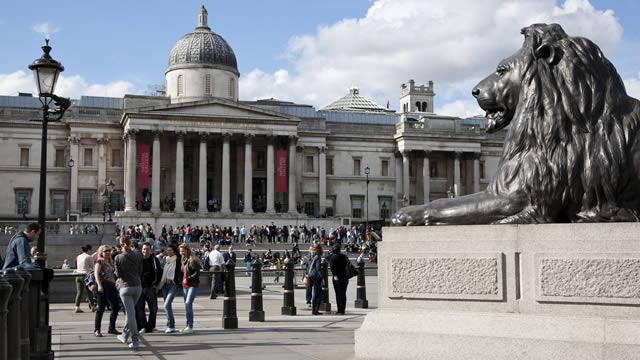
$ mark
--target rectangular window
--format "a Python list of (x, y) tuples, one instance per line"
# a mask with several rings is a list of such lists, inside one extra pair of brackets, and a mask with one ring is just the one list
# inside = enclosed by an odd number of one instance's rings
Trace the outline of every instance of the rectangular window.
[(20, 148), (20, 166), (23, 167), (28, 167), (29, 165), (29, 148)]
[(51, 211), (52, 215), (59, 216), (63, 216), (66, 211), (66, 192), (62, 191), (52, 191), (51, 196)]
[(329, 175), (334, 175), (333, 163), (333, 159), (331, 158), (326, 158), (326, 174)]
[(84, 151), (84, 166), (87, 167), (93, 167), (93, 149), (91, 148), (85, 148)]
[(327, 197), (326, 200), (326, 206), (325, 215), (328, 217), (333, 217), (335, 213), (334, 207), (335, 201), (335, 197)]
[(265, 168), (265, 152), (263, 151), (257, 151), (256, 154), (256, 160), (255, 169), (258, 170), (264, 170)]
[(363, 213), (363, 209), (364, 197), (360, 196), (353, 196), (352, 195), (351, 200), (352, 218), (362, 218)]
[(65, 153), (64, 149), (56, 149), (55, 152), (55, 162), (54, 166), (57, 167), (65, 167)]
[(81, 194), (81, 211), (87, 213), (92, 213), (93, 211), (95, 192), (90, 190), (91, 191), (81, 191), (80, 196)]
[(29, 213), (31, 198), (31, 190), (15, 190), (15, 202), (16, 214), (21, 215), (25, 215)]
[(313, 156), (305, 156), (305, 172), (308, 173), (313, 173), (314, 171)]
[(480, 179), (485, 179), (485, 174), (486, 176), (485, 169), (485, 161), (480, 161), (479, 163), (479, 167)]
[(446, 173), (443, 168), (445, 164), (445, 162), (443, 162), (435, 160), (431, 160), (429, 164), (430, 168), (430, 177), (435, 178), (446, 177)]
[(123, 163), (122, 154), (121, 149), (112, 149), (111, 163), (111, 167), (122, 167)]
[(360, 176), (361, 174), (361, 159), (353, 159), (353, 175), (356, 176)]
[(384, 220), (390, 218), (391, 198), (392, 197), (380, 197), (379, 200), (379, 215), (382, 220)]
[(315, 205), (313, 201), (305, 201), (304, 206), (304, 211), (306, 215), (311, 216), (315, 216)]
[(389, 176), (389, 160), (382, 160), (381, 163), (381, 176)]

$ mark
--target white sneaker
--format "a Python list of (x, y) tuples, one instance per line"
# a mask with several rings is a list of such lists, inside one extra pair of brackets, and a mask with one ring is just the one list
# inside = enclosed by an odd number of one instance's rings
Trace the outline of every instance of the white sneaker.
[(135, 351), (137, 351), (139, 347), (139, 343), (137, 342), (133, 342), (128, 345), (129, 348)]
[(139, 335), (144, 335), (146, 333), (146, 329), (142, 328), (144, 329), (139, 330)]
[(190, 334), (194, 332), (193, 328), (191, 327), (187, 327), (182, 330), (182, 334)]
[(118, 340), (122, 342), (124, 344), (128, 343), (127, 342), (127, 339), (124, 334), (121, 334), (116, 336)]
[(174, 333), (176, 331), (175, 328), (167, 328), (164, 332), (167, 334)]

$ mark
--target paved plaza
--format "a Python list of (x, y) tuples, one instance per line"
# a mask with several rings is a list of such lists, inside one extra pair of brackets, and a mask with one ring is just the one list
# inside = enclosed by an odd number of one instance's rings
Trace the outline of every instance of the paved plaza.
[[(236, 281), (239, 328), (232, 330), (222, 329), (223, 297), (212, 301), (202, 290), (194, 304), (195, 320), (194, 335), (164, 334), (165, 318), (160, 301), (157, 325), (158, 331), (141, 337), (140, 351), (134, 352), (118, 341), (115, 336), (107, 334), (108, 322), (108, 311), (104, 316), (102, 324), (103, 338), (93, 337), (94, 313), (87, 311), (87, 305), (83, 304), (84, 313), (74, 314), (72, 302), (51, 305), (52, 344), (57, 359), (245, 359), (249, 360), (258, 359), (354, 359), (354, 330), (360, 326), (366, 314), (376, 306), (377, 276), (368, 276), (366, 280), (369, 309), (357, 309), (353, 308), (356, 295), (356, 278), (350, 281), (348, 292), (347, 315), (312, 316), (310, 308), (305, 304), (304, 289), (296, 289), (295, 294), (298, 316), (280, 316), (284, 290), (279, 285), (270, 285), (263, 291), (266, 322), (260, 323), (247, 321), (250, 305), (250, 277), (237, 277)], [(174, 307), (177, 329), (185, 326), (184, 308), (181, 296), (175, 298)], [(121, 313), (118, 318), (117, 327), (122, 330), (125, 316)], [(332, 311), (336, 309), (333, 288), (330, 287)], [(69, 294), (70, 300), (75, 294)]]

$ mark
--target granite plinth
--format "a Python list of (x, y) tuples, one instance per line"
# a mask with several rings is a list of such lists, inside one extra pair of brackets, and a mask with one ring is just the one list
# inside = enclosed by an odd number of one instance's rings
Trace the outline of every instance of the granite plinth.
[(378, 309), (368, 314), (362, 326), (355, 332), (355, 352), (358, 359), (569, 359), (640, 359), (640, 247), (638, 223), (600, 223), (592, 224), (500, 225), (384, 228), (384, 239), (379, 248), (379, 274)]

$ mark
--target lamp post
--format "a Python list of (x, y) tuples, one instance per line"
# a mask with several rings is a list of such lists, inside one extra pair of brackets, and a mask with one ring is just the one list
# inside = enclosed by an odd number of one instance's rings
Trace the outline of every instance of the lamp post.
[[(55, 86), (59, 75), (64, 69), (61, 63), (50, 57), (51, 48), (48, 44), (49, 40), (45, 38), (45, 44), (42, 48), (43, 55), (27, 67), (32, 70), (37, 87), (43, 113), (42, 122), (41, 156), (40, 171), (38, 220), (41, 230), (37, 243), (37, 249), (36, 258), (37, 268), (29, 272), (32, 276), (29, 304), (32, 312), (34, 321), (29, 321), (30, 333), (35, 335), (30, 339), (31, 351), (31, 359), (54, 359), (54, 354), (51, 350), (51, 327), (49, 323), (49, 283), (53, 278), (53, 271), (45, 268), (46, 263), (45, 244), (46, 222), (45, 224), (46, 198), (47, 144), (47, 129), (49, 120), (55, 122), (59, 121), (71, 104), (69, 99), (60, 97), (54, 94)], [(50, 115), (55, 116), (53, 120), (49, 119)], [(53, 102), (56, 106), (51, 107)]]
[(368, 210), (369, 206), (368, 203), (369, 199), (368, 192), (369, 179), (370, 169), (367, 165), (364, 170), (366, 177), (366, 210), (366, 214), (365, 231), (365, 235), (368, 230), (368, 218), (369, 220), (368, 214)]
[(105, 213), (108, 214), (108, 221), (112, 223), (112, 196), (115, 185), (111, 178), (105, 185), (105, 189), (103, 193), (102, 192), (102, 197), (104, 202), (103, 221), (104, 223), (106, 217)]
[(65, 220), (69, 221), (70, 212), (71, 206), (71, 196), (70, 198), (71, 192), (71, 184), (72, 180), (71, 179), (73, 175), (72, 174), (72, 169), (75, 163), (75, 161), (70, 157), (68, 161), (67, 165), (70, 170), (69, 185), (69, 194), (68, 192), (69, 199), (68, 204), (69, 202), (66, 213), (67, 215), (67, 219)]

